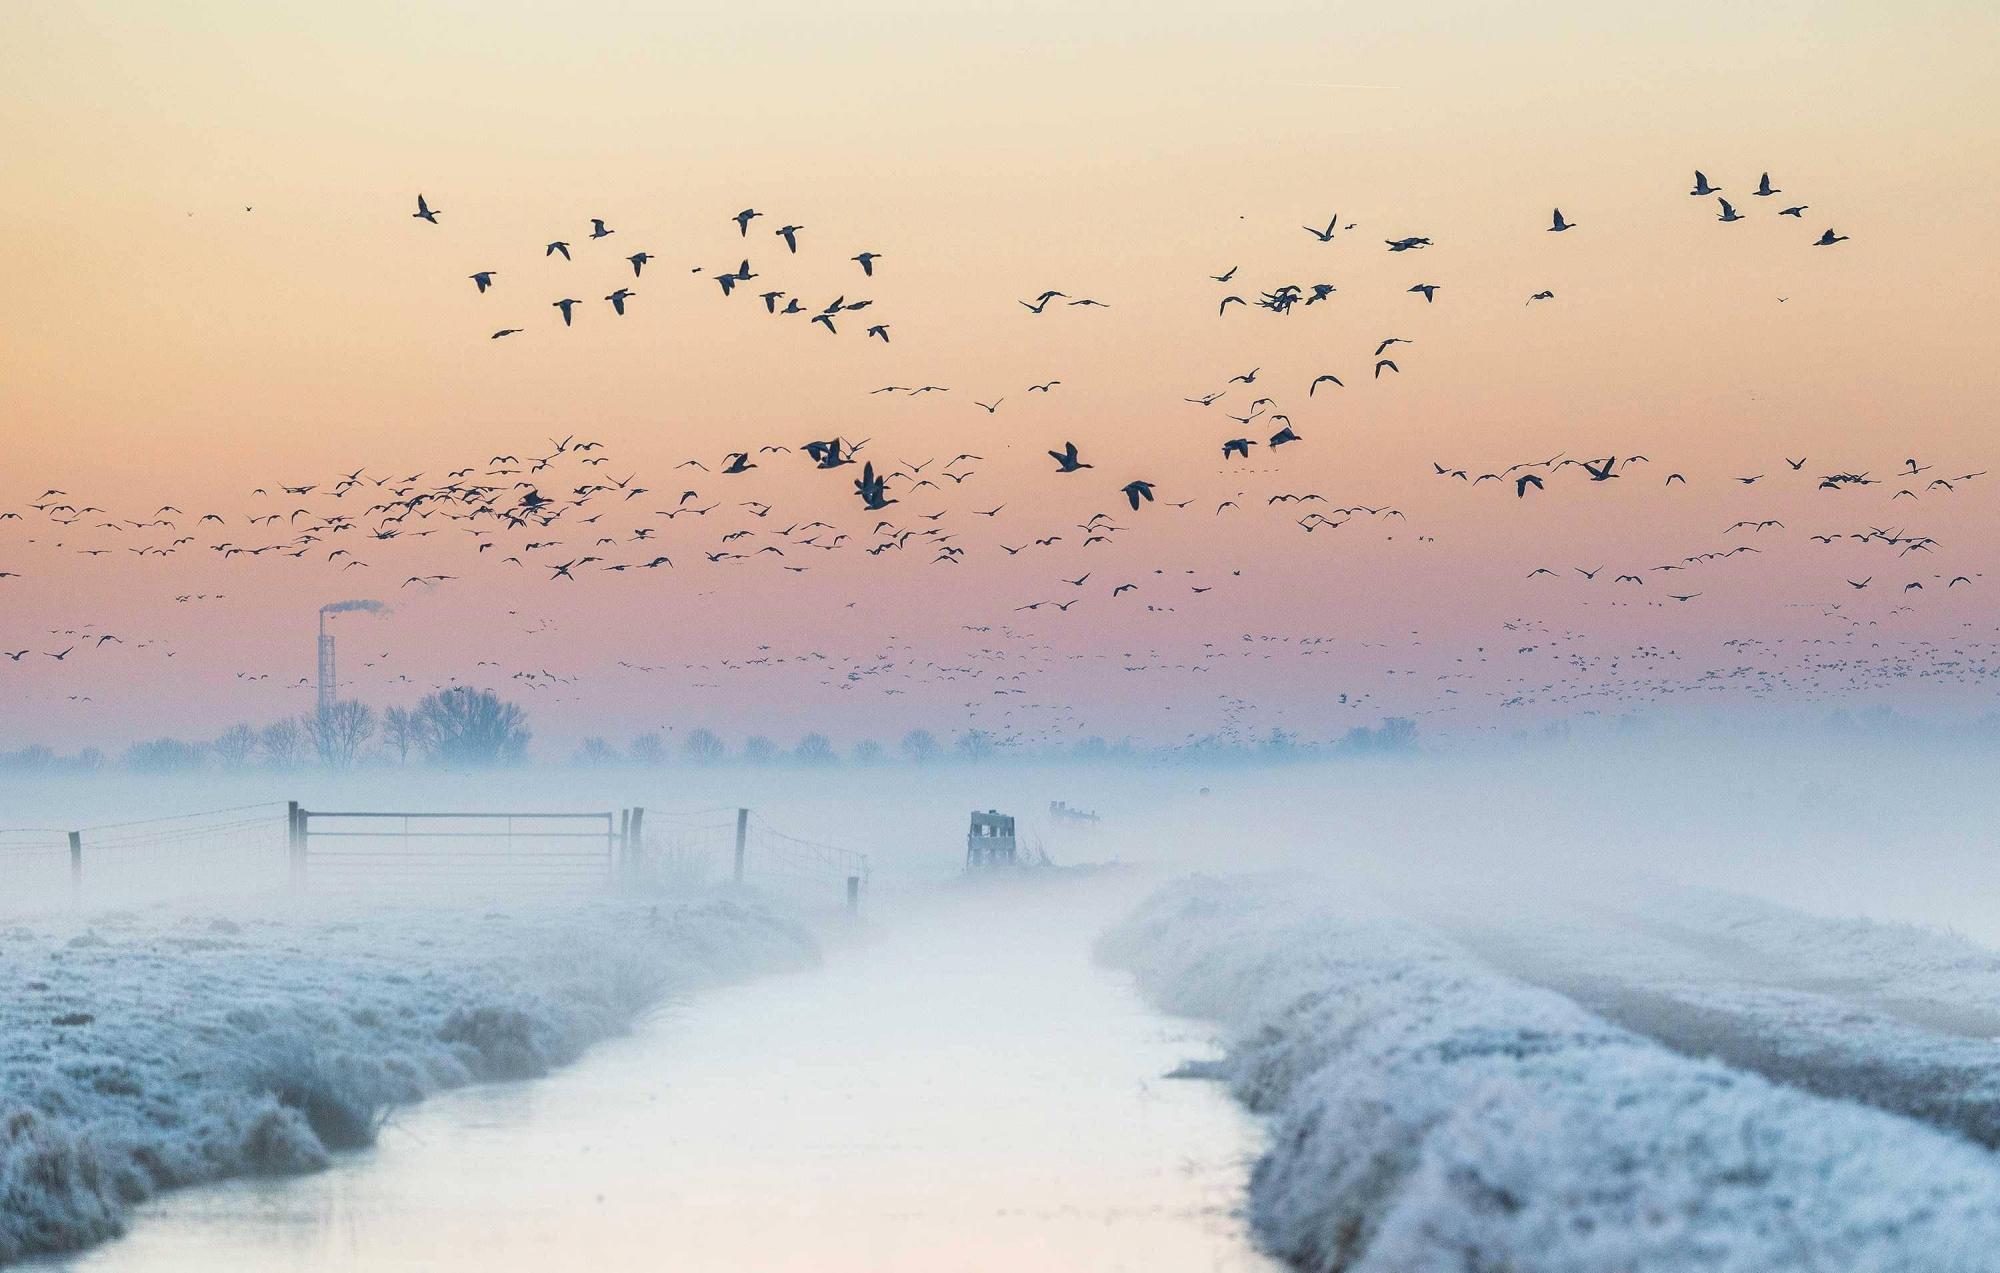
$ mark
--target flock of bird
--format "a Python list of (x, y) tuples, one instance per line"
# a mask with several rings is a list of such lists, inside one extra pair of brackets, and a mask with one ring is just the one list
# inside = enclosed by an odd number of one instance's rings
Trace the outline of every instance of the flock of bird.
[[(1132, 566), (1129, 554), (1097, 566), (1095, 550), (1141, 534), (1148, 519), (1194, 512), (1211, 521), (1263, 511), (1309, 537), (1355, 524), (1416, 545), (1435, 541), (1398, 507), (1289, 488), (1282, 456), (1317, 444), (1322, 431), (1296, 421), (1286, 402), (1311, 404), (1368, 385), (1387, 392), (1419, 349), (1419, 337), (1384, 334), (1371, 341), (1359, 372), (1326, 364), (1287, 386), (1256, 365), (1180, 394), (1174, 408), (1202, 421), (1222, 417), (1208, 444), (1220, 486), (1183, 489), (1133, 466), (1106, 471), (1086, 440), (1049, 435), (1040, 479), (1087, 492), (1103, 509), (1065, 521), (1012, 499), (977, 500), (991, 461), (947, 443), (935, 455), (887, 455), (873, 439), (835, 436), (754, 438), (687, 457), (657, 477), (618, 464), (609, 443), (568, 434), (530, 452), (492, 452), (412, 473), (363, 464), (341, 473), (276, 482), (251, 491), (244, 506), (185, 509), (170, 501), (134, 516), (52, 486), (0, 515), (0, 532), (31, 530), (30, 542), (55, 553), (215, 562), (283, 560), (314, 568), (329, 588), (365, 578), (376, 591), (434, 593), (476, 573), (517, 573), (525, 583), (568, 588), (596, 576), (658, 577), (663, 572), (754, 568), (805, 575), (830, 555), (918, 555), (932, 567), (957, 571), (973, 561), (1049, 555), (1051, 594), (1000, 600), (1005, 612), (1051, 619), (1106, 605), (1172, 615), (1245, 577), (1245, 567)], [(1820, 472), (1787, 455), (1783, 473), (1730, 475), (1721, 481), (1840, 501), (1832, 515), (1861, 525), (1809, 535), (1817, 546), (1855, 545), (1882, 558), (1881, 571), (1829, 580), (1847, 593), (1888, 585), (1902, 594), (1972, 587), (1983, 575), (1972, 568), (1878, 582), (1877, 575), (1936, 553), (1943, 545), (1872, 510), (1856, 518), (1845, 503), (1884, 487), (1888, 503), (1951, 497), (1984, 476), (1906, 460), (1893, 469), (1841, 464)], [(769, 253), (784, 261), (815, 250), (807, 226), (747, 208), (717, 222), (734, 264), (685, 267), (716, 282), (713, 304), (750, 304), (837, 336), (875, 301), (847, 293), (806, 299), (770, 281)], [(1698, 579), (1790, 533), (1782, 517), (1761, 515), (1718, 528), (1715, 541), (1659, 560), (1606, 565), (1533, 564), (1525, 578), (1660, 594), (1654, 605), (1689, 605), (1708, 594)], [(1512, 492), (1512, 499), (1551, 498), (1560, 483), (1581, 493), (1646, 482), (1657, 469), (1645, 454), (1557, 455), (1487, 468), (1433, 461), (1434, 480)], [(670, 268), (639, 244), (605, 245), (620, 231), (596, 216), (579, 239), (548, 239), (540, 257), (619, 276), (601, 299), (609, 322), (639, 312), (649, 272)], [(1214, 314), (1226, 320), (1234, 308), (1287, 316), (1333, 300), (1340, 288), (1320, 280), (1224, 292)], [(782, 511), (762, 476), (783, 465), (830, 485), (852, 512), (840, 519)], [(78, 628), (49, 648), (0, 649), (7, 661), (60, 663), (125, 642), (117, 634)], [(1051, 309), (1111, 310), (1116, 302), (1048, 287), (1007, 307), (1044, 322)], [(509, 305), (510, 271), (482, 266), (464, 274), (483, 304)], [(876, 277), (884, 252), (838, 248), (832, 259), (864, 286)], [(1303, 227), (1315, 245), (1343, 243), (1360, 228), (1336, 215)], [(1396, 229), (1377, 240), (1399, 258), (1434, 246), (1432, 237)], [(953, 387), (928, 383), (872, 388), (890, 398), (947, 400)], [(1420, 277), (1406, 288), (1421, 309), (1451, 301), (1448, 285)], [(1700, 171), (1689, 194), (1717, 198), (1725, 225), (1746, 216)], [(1007, 624), (965, 630), (1023, 644), (1055, 659), (1034, 635)], [(549, 301), (563, 331), (581, 322), (586, 301), (567, 295)], [(531, 688), (565, 686), (575, 680), (537, 667), (512, 673)], [(422, 194), (411, 217), (443, 233), (450, 220)], [(969, 408), (993, 417), (1015, 396), (1010, 392), (970, 397)], [(861, 684), (889, 670), (857, 657), (842, 683)], [(1019, 395), (1057, 397), (1064, 380), (1052, 377), (1019, 388)], [(1544, 233), (1590, 233), (1556, 207)], [(228, 594), (178, 587), (175, 604), (203, 604)], [(864, 338), (890, 343), (891, 323), (855, 320)], [(1261, 636), (1321, 657), (1329, 641)], [(1784, 192), (1765, 173), (1745, 200), (1775, 199)], [(1122, 665), (1128, 673), (1172, 664), (1156, 651)], [(493, 342), (531, 330), (527, 318), (490, 330)], [(1668, 491), (1692, 485), (1678, 469), (1659, 474)], [(1207, 278), (1226, 290), (1240, 275), (1234, 265)], [(1834, 246), (1848, 239), (1830, 228), (1810, 245)], [(1010, 483), (1037, 481), (1033, 470), (1013, 464)], [(799, 660), (822, 670), (832, 657), (818, 650)], [(1809, 204), (1783, 206), (1775, 215), (1802, 219)], [(931, 661), (936, 675), (978, 672)], [(0, 590), (22, 578), (19, 570), (0, 570)], [(1553, 289), (1537, 289), (1527, 303), (1555, 301)], [(756, 656), (722, 668), (759, 666)]]

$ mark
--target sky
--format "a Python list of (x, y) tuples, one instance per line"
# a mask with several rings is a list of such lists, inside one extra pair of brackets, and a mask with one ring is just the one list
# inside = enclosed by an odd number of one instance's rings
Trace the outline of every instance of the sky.
[[(1, 232), (12, 246), (0, 322), (1, 535), (0, 652), (1, 746), (111, 744), (160, 732), (199, 734), (309, 708), (314, 612), (342, 597), (383, 597), (391, 612), (339, 618), (343, 691), (382, 708), (454, 681), (507, 688), (554, 739), (665, 728), (869, 737), (979, 726), (1020, 741), (1290, 729), (1315, 738), (1394, 713), (1442, 730), (1714, 701), (1795, 708), (1866, 702), (1972, 715), (1991, 709), (1993, 477), (1928, 488), (1989, 466), (1995, 300), (1980, 283), (2000, 221), (1990, 5), (1129, 4), (597, 5), (581, 15), (528, 4), (48, 4), (0, 10)], [(577, 511), (550, 549), (477, 552), (463, 527), (369, 545), (367, 565), (209, 550), (283, 538), (245, 519), (328, 502), (341, 474), (424, 481), (573, 438), (601, 441), (606, 465), (565, 476), (631, 480), (650, 494)], [(883, 554), (849, 479), (759, 446), (867, 438), (862, 457), (900, 477), (890, 531), (935, 529), (964, 555), (940, 562), (926, 539)], [(1543, 491), (1453, 479), (1556, 456), (1647, 456), (1604, 484), (1553, 468)], [(766, 286), (813, 302), (870, 299), (832, 332), (763, 312)], [(1324, 280), (1337, 292), (1286, 317), (1220, 299)], [(1268, 437), (1280, 410), (1305, 440), (1225, 463), (1221, 440)], [(549, 575), (578, 554), (643, 561), (658, 549), (672, 569)], [(1687, 192), (1698, 167), (1745, 211), (1736, 225)], [(830, 552), (775, 532), (818, 519), (850, 537)], [(1052, 288), (1106, 304), (1030, 314), (1016, 302)], [(760, 278), (725, 301), (712, 278), (748, 256)], [(1073, 439), (1093, 469), (1060, 476), (1043, 453)], [(104, 515), (53, 524), (45, 490)], [(710, 515), (648, 521), (691, 488)], [(1340, 526), (1299, 527), (1311, 508), (1361, 507)], [(1117, 488), (1150, 480), (1159, 501), (1131, 511)], [(1371, 376), (1376, 343), (1394, 335), (1397, 371)], [(1877, 485), (1819, 490), (1835, 472), (1869, 473)], [(717, 474), (728, 451), (752, 452), (753, 472)], [(622, 284), (637, 292), (622, 319), (601, 298)], [(1095, 512), (1122, 529), (1084, 548)], [(731, 544), (779, 554), (708, 562)], [(803, 224), (793, 257), (770, 231)], [(567, 330), (549, 302), (583, 300)], [(1688, 563), (1748, 542), (1757, 554)], [(848, 258), (881, 252), (873, 279)]]

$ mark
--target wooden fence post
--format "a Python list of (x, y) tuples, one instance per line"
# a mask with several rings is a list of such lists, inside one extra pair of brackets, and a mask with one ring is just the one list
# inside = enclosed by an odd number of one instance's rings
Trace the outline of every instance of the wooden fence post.
[(631, 812), (630, 808), (621, 808), (616, 832), (607, 836), (608, 876), (615, 881), (620, 875), (629, 876), (631, 865), (631, 838), (630, 834)]
[(627, 872), (636, 884), (645, 870), (644, 807), (636, 806), (631, 809), (627, 833)]
[(739, 885), (743, 883), (745, 876), (745, 864), (748, 824), (750, 809), (740, 806), (737, 813), (734, 866), (734, 880)]
[(73, 830), (68, 833), (70, 860), (71, 898), (73, 909), (80, 909), (82, 904), (83, 890), (83, 861), (82, 832)]
[(304, 891), (306, 875), (306, 814), (297, 801), (289, 801), (288, 806), (288, 873), (290, 886), (294, 892)]
[(846, 880), (846, 889), (847, 909), (850, 914), (857, 914), (859, 909), (860, 879), (859, 875), (849, 875)]

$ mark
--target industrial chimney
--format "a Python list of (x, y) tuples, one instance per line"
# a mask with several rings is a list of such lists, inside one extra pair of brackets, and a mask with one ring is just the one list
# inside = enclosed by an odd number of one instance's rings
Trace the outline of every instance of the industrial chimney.
[(348, 600), (322, 606), (319, 611), (316, 654), (317, 668), (317, 713), (323, 717), (330, 713), (337, 699), (337, 674), (334, 636), (327, 629), (327, 615), (350, 611), (377, 613), (388, 610), (386, 603), (370, 600)]

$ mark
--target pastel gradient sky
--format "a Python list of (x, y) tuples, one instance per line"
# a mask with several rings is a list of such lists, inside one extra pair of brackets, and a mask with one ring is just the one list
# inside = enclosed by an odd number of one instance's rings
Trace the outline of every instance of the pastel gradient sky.
[[(385, 596), (391, 615), (341, 619), (346, 689), (381, 707), (450, 679), (516, 687), (553, 738), (671, 726), (859, 736), (978, 724), (1019, 739), (1285, 727), (1317, 736), (1393, 712), (1466, 727), (1666, 701), (1665, 687), (1780, 679), (1774, 699), (1991, 707), (1981, 667), (1995, 632), (1992, 477), (1933, 492), (1921, 484), (1994, 464), (1993, 244), (2000, 239), (2000, 103), (1989, 65), (2000, 27), (1991, 4), (616, 4), (15, 3), (1, 9), (0, 234), (10, 246), (0, 317), (0, 512), (0, 645), (32, 654), (0, 665), (0, 745), (115, 743), (156, 732), (199, 733), (308, 707), (313, 610), (343, 596)], [(672, 572), (582, 572), (575, 586), (478, 557), (461, 531), (380, 545), (352, 572), (316, 559), (221, 559), (209, 544), (253, 542), (243, 517), (291, 508), (252, 489), (448, 471), (578, 434), (655, 493), (599, 527), (620, 532), (691, 487), (719, 511), (660, 529)], [(746, 476), (688, 475), (682, 460), (840, 434), (882, 466), (982, 455), (965, 484), (904, 493), (894, 524), (956, 534), (957, 565), (919, 549), (876, 555), (848, 479), (775, 454)], [(710, 277), (747, 253), (770, 284), (815, 300), (869, 297), (893, 344), (769, 317), (753, 295), (722, 301)], [(1268, 430), (1184, 402), (1254, 367), (1306, 442), (1224, 466), (1219, 441)], [(1556, 454), (1649, 456), (1607, 485), (1564, 469), (1539, 496), (1437, 478), (1433, 461), (1481, 472)], [(708, 564), (723, 534), (823, 518), (853, 537), (841, 551)], [(28, 506), (47, 487), (122, 519), (181, 508), (173, 557), (134, 555), (162, 533), (54, 526)], [(1328, 280), (1336, 297), (1288, 317), (1215, 305), (1224, 293)], [(1611, 576), (1749, 542), (1731, 523), (1770, 518), (1757, 554), (1613, 589)], [(1305, 534), (1275, 492), (1402, 511)], [(1686, 188), (1699, 166), (1755, 216), (1725, 227)], [(1915, 561), (1889, 544), (1808, 540), (1876, 526), (1936, 539)], [(622, 321), (602, 303), (639, 248), (656, 255)], [(1014, 302), (1054, 287), (1111, 305), (1030, 316)], [(1125, 509), (1116, 488), (1141, 476), (1187, 508)], [(1042, 452), (1073, 438), (1097, 468), (1059, 479)], [(1130, 529), (1085, 550), (1077, 526), (1102, 510)], [(1401, 375), (1371, 380), (1374, 343), (1394, 334)], [(1336, 213), (1359, 228), (1320, 245), (1299, 228)], [(1850, 469), (1884, 482), (1820, 493), (1817, 476)], [(42, 654), (108, 631), (122, 640), (56, 662)], [(806, 226), (794, 259), (769, 234), (786, 219)], [(567, 294), (587, 302), (565, 331), (548, 303)], [(913, 398), (868, 390), (927, 382), (952, 392)], [(434, 228), (409, 217), (420, 189), (442, 213)], [(740, 239), (729, 216), (749, 205), (769, 214)], [(864, 248), (885, 254), (873, 281), (846, 259)], [(1420, 254), (1382, 250), (1404, 233), (1436, 241)], [(458, 575), (440, 588), (399, 588), (414, 573)], [(555, 237), (577, 245), (574, 263), (542, 257)], [(1786, 196), (1747, 197), (1767, 168)], [(1078, 597), (1067, 613), (1013, 607)], [(1558, 204), (1579, 228), (1544, 232)], [(1895, 482), (1907, 456), (1936, 469)], [(1002, 552), (1056, 532), (1062, 546)], [(585, 243), (593, 215), (618, 234)], [(465, 275), (500, 271), (483, 297)]]

